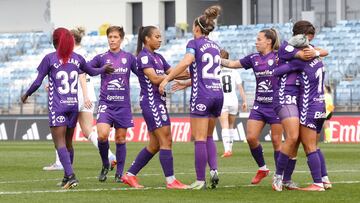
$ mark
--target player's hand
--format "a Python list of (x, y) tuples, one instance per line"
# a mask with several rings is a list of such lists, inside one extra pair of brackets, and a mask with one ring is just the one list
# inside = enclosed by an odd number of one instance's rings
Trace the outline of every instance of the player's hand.
[(174, 92), (185, 89), (186, 87), (187, 89), (187, 84), (186, 86), (185, 81), (179, 80), (175, 80), (172, 82), (174, 82), (171, 87), (171, 91)]
[(159, 91), (161, 95), (163, 95), (165, 91), (166, 85), (168, 84), (168, 80), (166, 78), (160, 83), (159, 87)]
[(22, 103), (26, 103), (28, 96), (26, 95), (22, 95), (21, 98)]
[(92, 103), (88, 97), (85, 97), (84, 100), (84, 107), (87, 109), (91, 109), (92, 107)]
[(49, 84), (46, 84), (44, 88), (47, 93), (49, 90)]
[(242, 104), (242, 111), (245, 112), (247, 111), (247, 104), (248, 103), (244, 102)]
[(311, 48), (305, 48), (303, 49), (305, 58), (309, 60), (314, 58), (315, 56), (316, 58), (316, 50)]
[(112, 64), (106, 64), (103, 66), (105, 70), (105, 73), (110, 74), (114, 72), (115, 70), (112, 66)]

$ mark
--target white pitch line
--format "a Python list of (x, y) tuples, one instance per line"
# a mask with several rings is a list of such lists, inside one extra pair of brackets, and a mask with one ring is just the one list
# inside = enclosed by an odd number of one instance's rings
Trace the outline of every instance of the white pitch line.
[[(55, 193), (76, 192), (90, 192), (111, 191), (121, 191), (142, 190), (166, 190), (166, 188), (164, 187), (146, 187), (142, 189), (128, 188), (99, 188), (85, 189), (81, 189), (63, 190), (64, 189), (58, 190), (45, 190), (25, 191), (14, 191), (0, 192), (0, 195), (11, 195), (32, 194), (36, 194), (51, 193)], [(268, 185), (226, 185), (224, 186), (218, 186), (218, 188), (229, 188), (248, 187), (271, 187)], [(359, 184), (360, 182), (360, 181), (340, 181), (336, 182), (331, 182), (334, 184)]]
[[(63, 179), (55, 178), (53, 179), (48, 179), (22, 180), (16, 181), (18, 180), (12, 181), (0, 181), (0, 184), (6, 184), (25, 183), (37, 182), (50, 181), (60, 181)], [(220, 170), (219, 174), (253, 174), (256, 172), (238, 171), (227, 171), (221, 172)], [(328, 171), (328, 173), (355, 173), (360, 172), (360, 170), (331, 170), (333, 171)], [(160, 173), (151, 173), (147, 174), (139, 174), (138, 176), (142, 177), (143, 176), (161, 176), (164, 174)], [(193, 175), (196, 173), (192, 172), (179, 172), (174, 175)], [(95, 176), (91, 176), (93, 177), (84, 177), (80, 179), (94, 179), (98, 178)], [(311, 173), (308, 171), (294, 171), (294, 173)]]

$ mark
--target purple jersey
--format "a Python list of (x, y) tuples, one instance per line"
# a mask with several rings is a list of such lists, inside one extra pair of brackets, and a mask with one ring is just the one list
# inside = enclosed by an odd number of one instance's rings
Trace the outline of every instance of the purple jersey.
[(198, 97), (203, 98), (210, 98), (223, 97), (223, 94), (220, 80), (219, 80), (218, 76), (220, 72), (220, 63), (219, 46), (214, 42), (205, 37), (201, 37), (197, 39), (190, 40), (186, 46), (187, 52), (194, 54), (195, 58), (195, 62), (191, 63), (190, 70), (192, 85), (192, 92), (191, 96), (193, 99)]
[(137, 59), (138, 73), (138, 77), (141, 89), (140, 94), (141, 101), (146, 100), (151, 100), (165, 102), (166, 98), (165, 95), (161, 95), (158, 89), (158, 85), (156, 85), (152, 84), (149, 78), (145, 75), (144, 70), (144, 69), (149, 68), (153, 68), (156, 74), (159, 75), (163, 75), (169, 70), (170, 66), (166, 61), (161, 54), (154, 52), (150, 52), (147, 48), (143, 48), (141, 52), (138, 54)]
[[(296, 53), (300, 50), (288, 44), (288, 42), (284, 41), (281, 45), (278, 51), (278, 58), (279, 56), (278, 66), (279, 66), (286, 63), (288, 61), (295, 58)], [(297, 72), (289, 72), (289, 73), (282, 75), (281, 78), (285, 78), (286, 80), (285, 85), (288, 86), (294, 86), (299, 85), (299, 76)]]
[(241, 64), (246, 70), (252, 68), (256, 79), (256, 88), (255, 101), (258, 105), (262, 103), (269, 104), (273, 102), (274, 89), (276, 85), (277, 81), (276, 77), (273, 76), (273, 71), (276, 65), (276, 59), (277, 55), (276, 52), (271, 52), (266, 55), (262, 55), (258, 53), (251, 54), (239, 60)]
[(130, 107), (130, 84), (129, 86), (130, 70), (137, 75), (136, 61), (135, 57), (131, 54), (121, 50), (116, 53), (109, 51), (98, 55), (93, 58), (87, 65), (92, 68), (97, 68), (102, 67), (106, 64), (111, 64), (115, 71), (110, 74), (101, 74), (101, 79), (100, 98), (99, 103), (106, 104), (107, 106)]

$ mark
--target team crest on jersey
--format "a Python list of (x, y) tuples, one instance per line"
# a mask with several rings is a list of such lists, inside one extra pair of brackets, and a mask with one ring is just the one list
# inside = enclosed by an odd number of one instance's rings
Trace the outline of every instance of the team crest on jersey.
[(63, 116), (58, 116), (56, 119), (57, 122), (61, 123), (65, 122), (65, 117)]
[(144, 64), (148, 64), (148, 56), (145, 56), (141, 57), (141, 62)]
[(274, 64), (274, 60), (273, 59), (269, 59), (271, 60), (268, 60), (268, 65), (271, 66)]
[(167, 121), (168, 118), (167, 115), (162, 115), (162, 119), (163, 121)]
[(206, 109), (206, 105), (202, 104), (197, 104), (196, 107), (197, 110), (201, 111), (205, 111)]
[(126, 58), (122, 58), (122, 60), (121, 60), (123, 64), (126, 64), (127, 63), (127, 59)]
[(294, 49), (294, 47), (290, 45), (287, 45), (285, 48), (286, 51), (288, 52), (292, 52)]

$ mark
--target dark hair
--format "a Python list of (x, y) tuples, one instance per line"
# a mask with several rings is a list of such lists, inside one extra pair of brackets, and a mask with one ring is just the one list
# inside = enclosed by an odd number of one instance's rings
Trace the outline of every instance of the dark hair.
[(64, 62), (62, 63), (67, 63), (73, 51), (74, 45), (74, 39), (70, 31), (65, 28), (57, 28), (53, 33), (53, 44), (56, 50), (58, 57)]
[(121, 39), (124, 39), (125, 33), (123, 27), (119, 26), (111, 26), (107, 28), (106, 32), (107, 36), (112, 32), (116, 31), (117, 32), (119, 33)]
[(278, 35), (277, 30), (273, 28), (269, 28), (271, 29), (264, 29), (259, 32), (265, 33), (264, 34), (266, 38), (271, 40), (272, 42), (272, 50), (278, 50), (280, 45), (280, 41)]
[(293, 36), (300, 34), (304, 34), (305, 35), (310, 34), (315, 35), (315, 27), (308, 21), (302, 20), (297, 22), (296, 22), (293, 27), (292, 32), (293, 30)]
[(202, 15), (197, 18), (196, 18), (194, 22), (195, 26), (199, 26), (201, 30), (202, 34), (208, 35), (211, 32), (215, 29), (215, 22), (214, 20), (219, 16), (221, 9), (221, 7), (217, 5), (215, 5), (206, 9)]
[(230, 58), (229, 57), (229, 53), (224, 49), (221, 49), (220, 52), (220, 57), (226, 59)]
[(74, 38), (76, 45), (79, 45), (81, 42), (83, 36), (85, 36), (85, 28), (81, 27), (77, 27), (77, 28), (71, 30), (71, 32)]
[(138, 39), (137, 44), (136, 55), (138, 55), (142, 49), (143, 47), (143, 43), (145, 43), (145, 38), (147, 37), (151, 37), (152, 33), (153, 30), (158, 28), (154, 26), (142, 26), (139, 28), (138, 35)]

